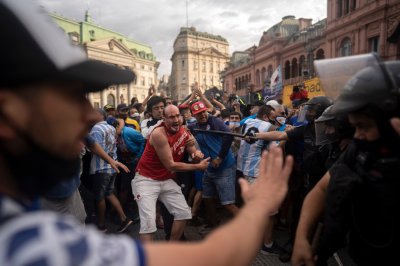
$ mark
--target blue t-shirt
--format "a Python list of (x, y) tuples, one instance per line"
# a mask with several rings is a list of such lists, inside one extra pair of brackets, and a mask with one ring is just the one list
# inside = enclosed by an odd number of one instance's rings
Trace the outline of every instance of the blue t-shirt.
[(206, 158), (210, 156), (211, 160), (217, 157), (221, 158), (222, 162), (218, 168), (214, 168), (210, 165), (207, 170), (211, 172), (216, 172), (227, 168), (233, 165), (235, 161), (233, 154), (230, 148), (233, 140), (233, 136), (217, 134), (212, 134), (201, 132), (197, 132), (193, 130), (197, 128), (201, 129), (223, 131), (227, 132), (231, 132), (229, 128), (225, 125), (223, 121), (219, 118), (209, 115), (208, 119), (206, 124), (196, 124), (189, 126), (189, 128), (196, 139), (202, 152)]

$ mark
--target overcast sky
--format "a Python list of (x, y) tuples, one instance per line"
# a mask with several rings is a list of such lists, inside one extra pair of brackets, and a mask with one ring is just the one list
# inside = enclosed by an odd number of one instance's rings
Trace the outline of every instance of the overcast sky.
[[(160, 78), (164, 74), (170, 74), (171, 63), (170, 59), (173, 52), (173, 43), (179, 32), (180, 28), (187, 25), (186, 12), (186, 0), (67, 0), (39, 0), (39, 4), (43, 6), (48, 12), (55, 12), (63, 16), (79, 21), (83, 20), (85, 11), (89, 8), (93, 23), (123, 34), (137, 41), (151, 46), (155, 55), (160, 63), (158, 74)], [(230, 53), (246, 49), (259, 42), (263, 32), (267, 30), (275, 24), (281, 21), (282, 17), (288, 15), (293, 15), (297, 18), (313, 18), (313, 23), (326, 18), (327, 1), (321, 0), (307, 0), (303, 1), (287, 0), (188, 0), (188, 26), (194, 26), (199, 31), (220, 35), (228, 40), (230, 47)]]

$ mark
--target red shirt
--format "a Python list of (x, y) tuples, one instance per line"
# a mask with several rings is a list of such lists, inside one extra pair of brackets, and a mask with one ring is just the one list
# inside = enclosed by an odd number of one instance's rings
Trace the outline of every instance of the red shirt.
[[(148, 139), (145, 149), (136, 169), (136, 170), (140, 175), (157, 180), (166, 180), (171, 178), (175, 178), (175, 172), (172, 172), (166, 169), (160, 160), (154, 148), (150, 143)], [(186, 146), (186, 142), (192, 137), (188, 130), (181, 126), (178, 132), (174, 134), (168, 133), (165, 127), (164, 123), (157, 127), (164, 127), (167, 137), (168, 143), (171, 148), (172, 155), (175, 162), (179, 162), (182, 160), (185, 153)]]

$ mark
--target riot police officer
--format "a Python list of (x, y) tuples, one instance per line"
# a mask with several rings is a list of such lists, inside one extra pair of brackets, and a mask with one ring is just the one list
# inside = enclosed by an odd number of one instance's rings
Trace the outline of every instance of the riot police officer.
[[(346, 84), (342, 92), (332, 107), (332, 114), (336, 115), (347, 114), (349, 121), (355, 129), (354, 140), (344, 153), (307, 196), (304, 202), (297, 231), (292, 260), (292, 265), (325, 265), (327, 258), (344, 245), (347, 235), (349, 255), (357, 265), (388, 265), (397, 259), (396, 244), (399, 237), (399, 217), (398, 213), (400, 200), (398, 192), (400, 185), (398, 174), (400, 170), (400, 139), (390, 123), (391, 119), (399, 114), (399, 106), (400, 62), (392, 62), (380, 63), (369, 58), (369, 66), (364, 68), (352, 77)], [(315, 261), (309, 238), (312, 233), (312, 228), (321, 216), (325, 210), (325, 228), (322, 234), (320, 244), (316, 251), (318, 261)]]

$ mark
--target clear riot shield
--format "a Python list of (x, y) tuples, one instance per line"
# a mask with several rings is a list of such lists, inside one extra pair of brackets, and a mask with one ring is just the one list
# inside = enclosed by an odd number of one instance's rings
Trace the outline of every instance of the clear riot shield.
[(376, 105), (383, 105), (383, 111), (388, 98), (394, 97), (398, 97), (399, 93), (399, 88), (393, 75), (396, 73), (389, 72), (386, 65), (382, 62), (376, 53), (358, 55), (331, 59), (317, 60), (314, 62), (317, 73), (320, 78), (320, 83), (325, 95), (331, 98), (335, 101), (334, 113), (348, 112), (361, 107), (368, 103), (376, 103)]
[(338, 97), (348, 81), (358, 72), (364, 68), (370, 66), (377, 66), (380, 62), (379, 58), (376, 54), (372, 53), (370, 54), (366, 54), (329, 59), (318, 60), (314, 61), (316, 71), (320, 79), (320, 83), (325, 95), (334, 100)]

